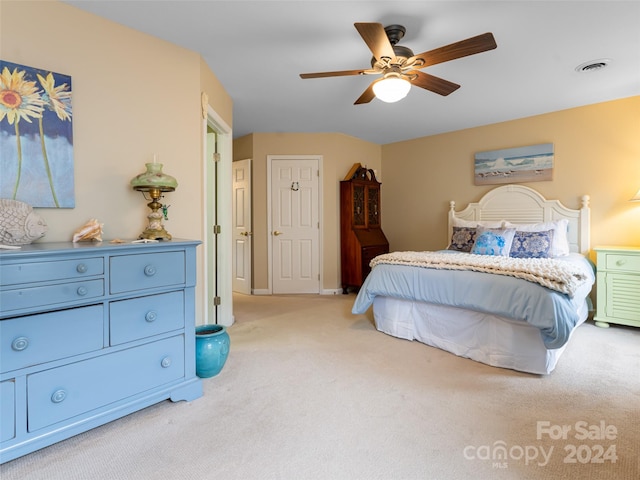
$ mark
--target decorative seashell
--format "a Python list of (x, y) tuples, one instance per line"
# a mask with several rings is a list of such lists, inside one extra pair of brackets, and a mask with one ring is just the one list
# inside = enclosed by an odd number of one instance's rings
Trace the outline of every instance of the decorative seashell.
[(85, 224), (74, 232), (73, 238), (72, 240), (74, 243), (84, 241), (102, 241), (102, 228), (103, 224), (98, 223), (97, 219), (91, 219)]
[(0, 199), (0, 244), (9, 245), (22, 245), (29, 244), (45, 235), (48, 229), (47, 225), (44, 219), (34, 212), (32, 207), (26, 203), (10, 199)]

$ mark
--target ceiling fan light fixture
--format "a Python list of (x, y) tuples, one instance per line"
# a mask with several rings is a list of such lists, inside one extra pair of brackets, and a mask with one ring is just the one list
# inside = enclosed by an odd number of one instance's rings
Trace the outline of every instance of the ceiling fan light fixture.
[(396, 76), (392, 76), (383, 79), (377, 82), (373, 86), (373, 91), (376, 97), (382, 101), (388, 103), (394, 103), (406, 97), (411, 87), (410, 82), (402, 78)]

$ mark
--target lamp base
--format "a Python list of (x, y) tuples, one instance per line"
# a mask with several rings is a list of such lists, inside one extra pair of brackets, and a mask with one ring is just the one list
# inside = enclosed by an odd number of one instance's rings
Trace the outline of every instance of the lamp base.
[(166, 231), (162, 223), (163, 214), (158, 211), (161, 206), (161, 204), (157, 201), (160, 196), (158, 192), (158, 195), (154, 197), (152, 202), (147, 205), (152, 209), (152, 210), (147, 217), (149, 221), (147, 228), (139, 235), (138, 239), (161, 240), (171, 240), (172, 236)]
[(159, 229), (154, 229), (148, 228), (139, 235), (138, 239), (159, 240), (171, 240), (172, 236), (163, 228)]

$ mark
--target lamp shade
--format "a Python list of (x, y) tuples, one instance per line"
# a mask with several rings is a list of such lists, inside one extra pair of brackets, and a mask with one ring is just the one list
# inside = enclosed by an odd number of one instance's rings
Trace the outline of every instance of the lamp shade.
[(146, 163), (146, 171), (138, 175), (131, 180), (131, 185), (135, 190), (142, 191), (148, 191), (152, 189), (157, 189), (161, 191), (173, 191), (177, 186), (177, 180), (173, 177), (162, 172), (163, 163)]
[(629, 201), (640, 201), (640, 190), (638, 190), (635, 195), (632, 198), (631, 197)]
[(396, 102), (406, 97), (411, 87), (410, 82), (402, 78), (394, 77), (389, 77), (377, 82), (373, 85), (373, 90), (376, 97), (382, 101), (389, 103)]

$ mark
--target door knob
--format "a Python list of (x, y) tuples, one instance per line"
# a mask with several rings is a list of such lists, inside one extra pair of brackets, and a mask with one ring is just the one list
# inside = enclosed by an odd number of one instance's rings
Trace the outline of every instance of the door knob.
[(277, 230), (273, 232), (273, 235), (277, 236), (282, 234), (284, 232), (277, 231)]
[(252, 236), (252, 232), (247, 232), (245, 231), (240, 233), (241, 236)]

